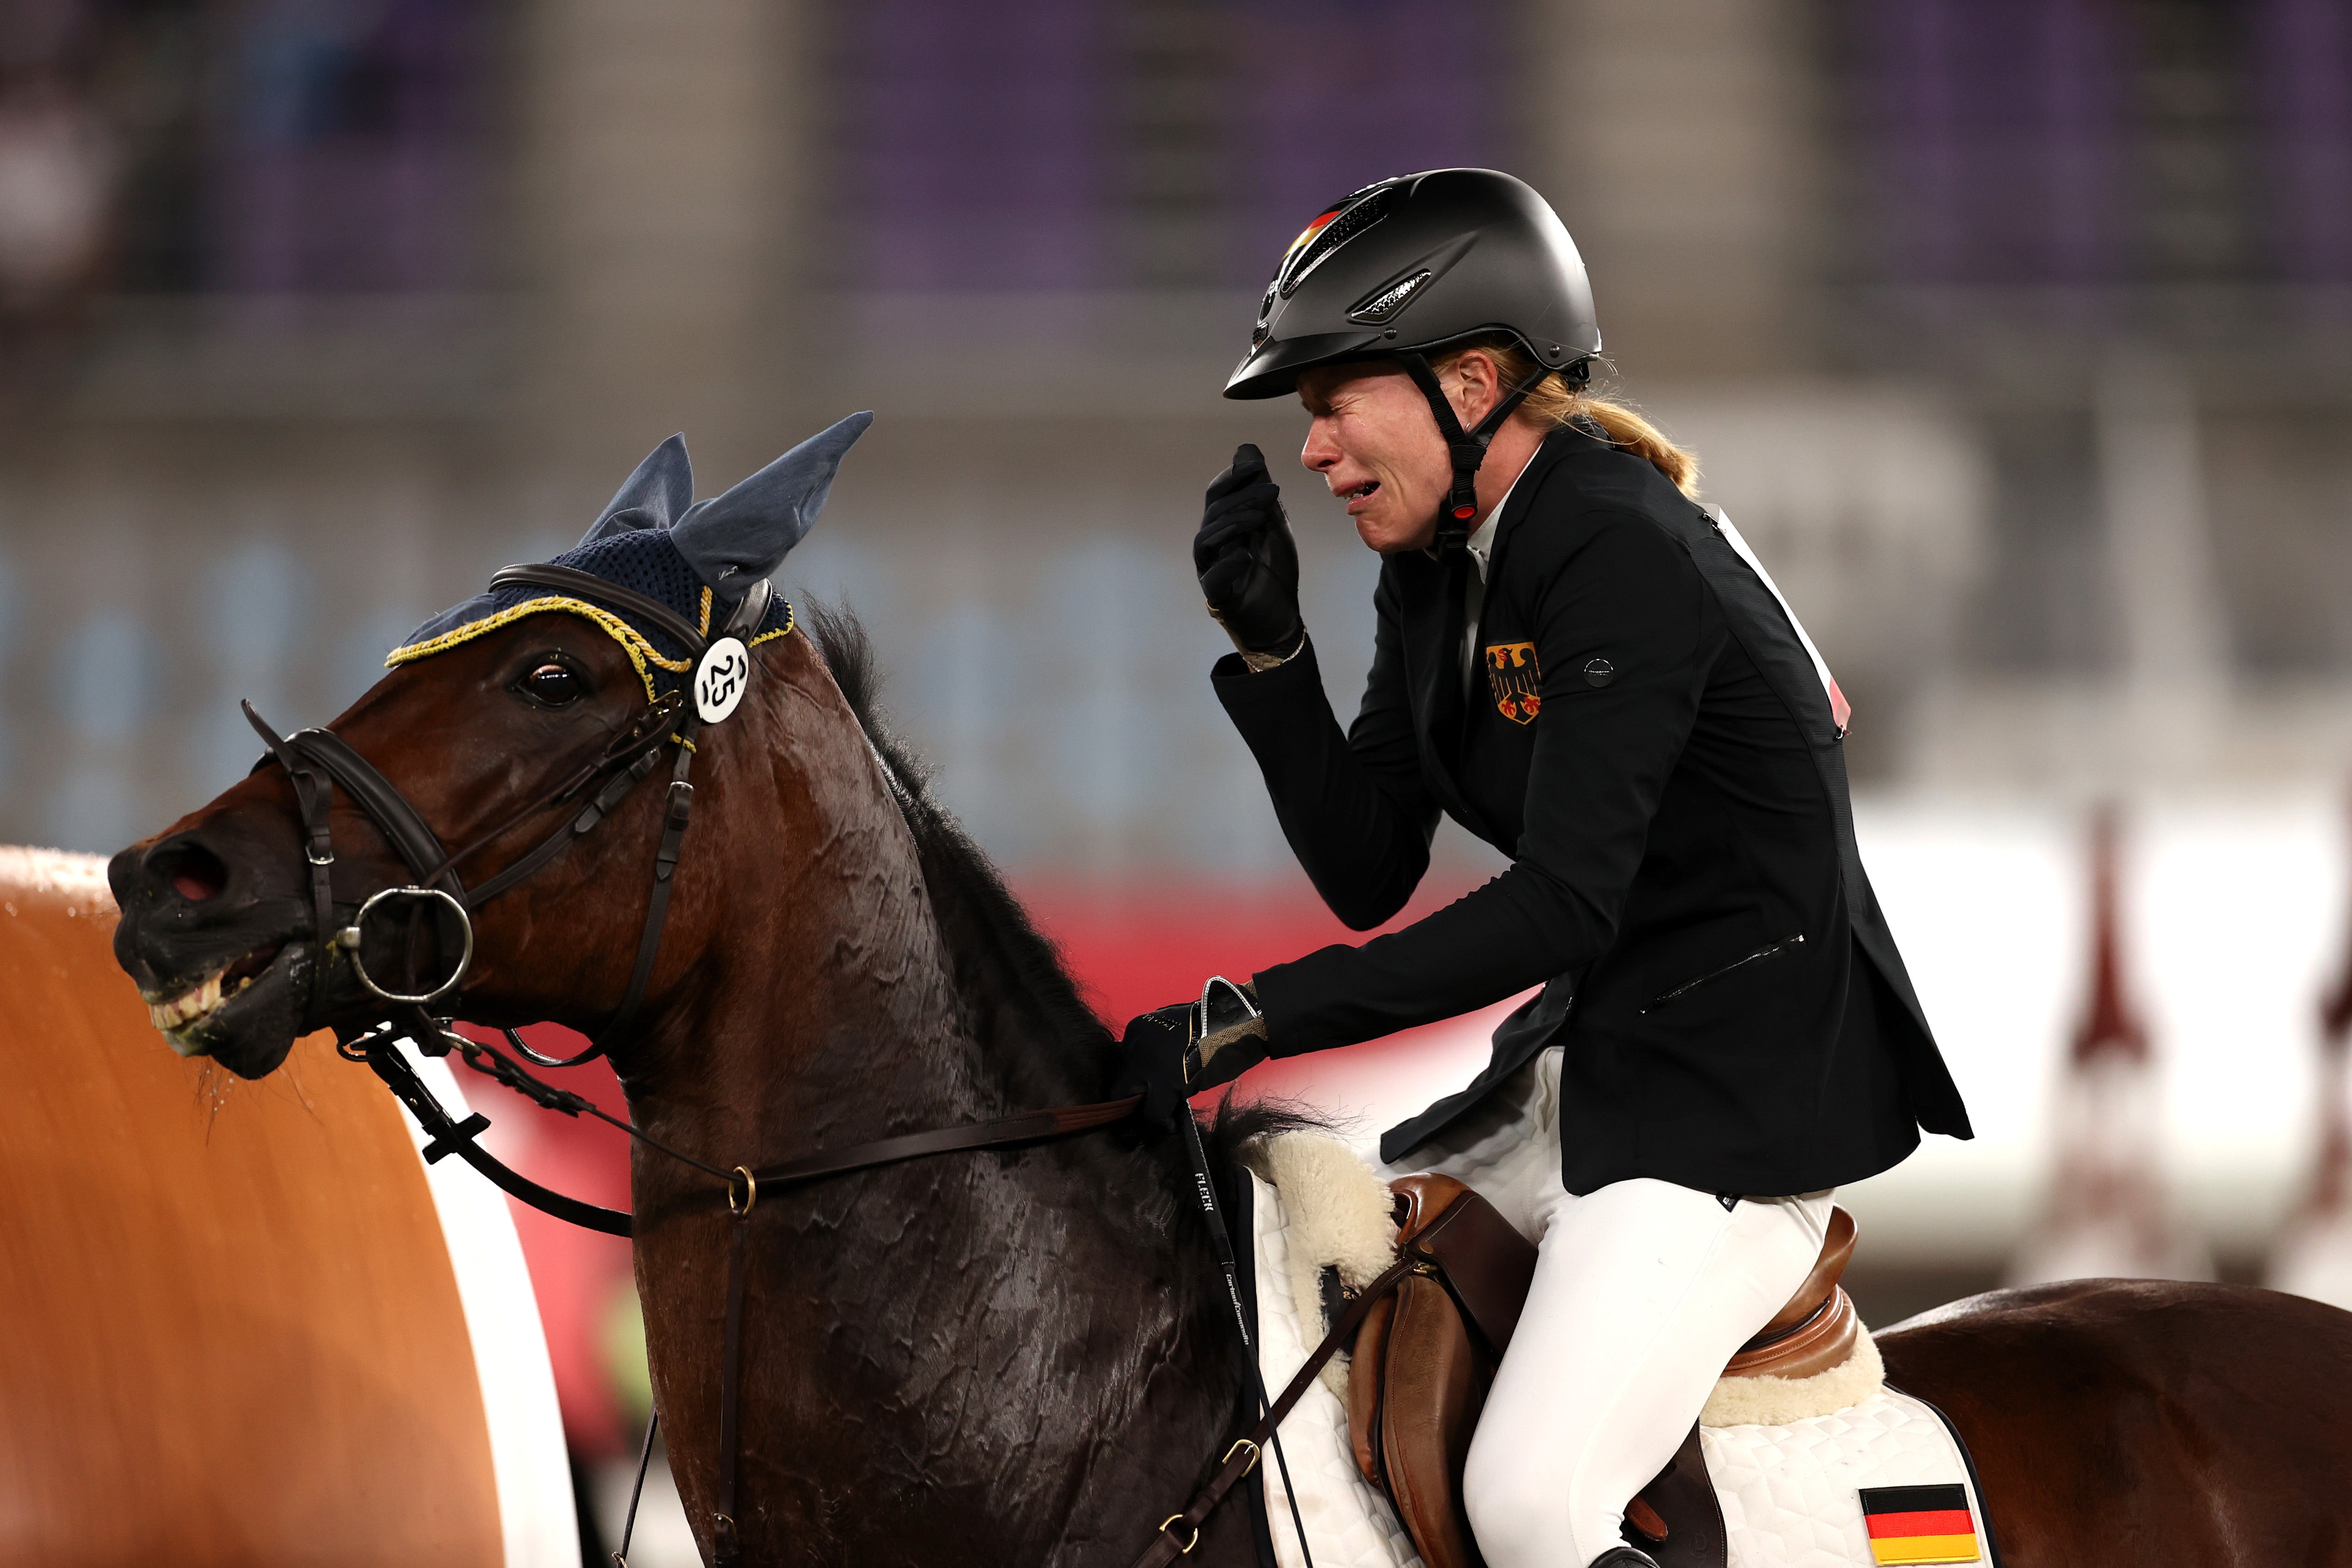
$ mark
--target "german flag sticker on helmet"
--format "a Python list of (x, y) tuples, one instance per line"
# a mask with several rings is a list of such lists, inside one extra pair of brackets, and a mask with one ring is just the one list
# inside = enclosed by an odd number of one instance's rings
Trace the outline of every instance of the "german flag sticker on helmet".
[(1294, 262), (1323, 230), (1337, 217), (1346, 205), (1346, 202), (1327, 209), (1311, 221), (1299, 234), (1286, 249), (1278, 271), (1278, 276), (1286, 276)]
[(1349, 195), (1318, 216), (1291, 244), (1277, 272), (1276, 284), (1279, 294), (1286, 300), (1312, 271), (1342, 246), (1381, 220), (1391, 206), (1397, 180), (1381, 182)]

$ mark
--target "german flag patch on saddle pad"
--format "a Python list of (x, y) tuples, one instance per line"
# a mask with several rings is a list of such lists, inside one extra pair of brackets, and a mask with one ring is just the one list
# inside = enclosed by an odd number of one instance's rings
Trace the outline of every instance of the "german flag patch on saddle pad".
[(1951, 1484), (1860, 1489), (1860, 1497), (1874, 1562), (1885, 1568), (1890, 1565), (1968, 1563), (1981, 1561), (1980, 1546), (1964, 1486)]

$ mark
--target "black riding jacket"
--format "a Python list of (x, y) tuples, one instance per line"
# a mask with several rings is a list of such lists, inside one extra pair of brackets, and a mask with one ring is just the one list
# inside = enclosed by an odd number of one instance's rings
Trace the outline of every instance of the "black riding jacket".
[(1648, 463), (1571, 426), (1547, 440), (1504, 503), (1487, 574), (1469, 695), (1462, 679), (1465, 559), (1444, 563), (1418, 552), (1386, 558), (1376, 595), (1377, 647), (1360, 715), (1343, 736), (1326, 700), (1312, 649), (1257, 675), (1229, 655), (1213, 673), (1216, 691), (1260, 763), (1289, 843), (1328, 906), (1359, 931), (1392, 917), (1423, 877), (1440, 810), (1513, 858), (1510, 868), (1443, 910), (1360, 946), (1334, 945), (1256, 974), (1272, 1052), (1284, 1057), (1357, 1042), (1476, 1009), (1538, 984), (1546, 988), (1496, 1031), (1494, 1058), (1470, 1087), (1387, 1134), (1381, 1152), (1395, 1161), (1444, 1129), (1547, 1044), (1562, 1043), (1563, 1175), (1571, 1192), (1644, 1175), (1717, 1193), (1785, 1195), (1850, 1183), (1895, 1165), (1927, 1130), (1970, 1137), (1967, 1112), (1937, 1050), (1854, 847), (1842, 742), (1819, 673), (1776, 597), (1701, 510)]

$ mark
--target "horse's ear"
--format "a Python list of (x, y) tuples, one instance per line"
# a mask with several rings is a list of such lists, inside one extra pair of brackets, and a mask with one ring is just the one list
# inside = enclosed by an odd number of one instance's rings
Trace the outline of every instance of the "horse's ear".
[(674, 434), (645, 458), (623, 485), (580, 542), (583, 546), (627, 531), (648, 528), (667, 529), (692, 506), (693, 486), (690, 464), (683, 434)]
[(719, 497), (695, 505), (671, 529), (670, 539), (701, 579), (723, 598), (739, 596), (754, 583), (771, 576), (814, 523), (844, 455), (873, 422), (870, 411), (852, 415), (805, 441)]

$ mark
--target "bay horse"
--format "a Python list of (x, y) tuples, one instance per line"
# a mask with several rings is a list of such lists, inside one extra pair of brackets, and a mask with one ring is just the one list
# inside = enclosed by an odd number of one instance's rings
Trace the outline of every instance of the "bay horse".
[[(760, 1198), (742, 1313), (740, 1540), (749, 1563), (1124, 1564), (1212, 1474), (1244, 1420), (1234, 1330), (1202, 1226), (1181, 1202), (1179, 1142), (1129, 1121), (1076, 1138), (894, 1164)], [(758, 638), (741, 709), (702, 736), (693, 759), (694, 832), (684, 839), (657, 962), (611, 1058), (639, 1128), (719, 1169), (1108, 1095), (1117, 1079), (1112, 1040), (987, 860), (930, 797), (919, 767), (875, 720), (869, 646), (848, 619), (786, 616), (787, 634)], [(1890, 1380), (1946, 1410), (1975, 1452), (1985, 1507), (2008, 1568), (2352, 1567), (2352, 1313), (2249, 1288), (2094, 1280), (1998, 1293), (1949, 1306), (1880, 1336)], [(320, 946), (301, 805), (286, 768), (269, 764), (111, 862), (120, 958), (178, 1043), (249, 1078), (273, 1071), (299, 1031), (365, 1023), (382, 1005), (342, 975), (299, 986), (298, 956)], [(584, 612), (523, 613), (388, 674), (331, 726), (453, 845), (491, 835), (485, 858), (518, 858), (572, 805), (517, 814), (560, 766), (642, 728), (653, 682), (627, 640)], [(667, 807), (642, 790), (476, 917), (472, 966), (446, 1008), (486, 1026), (556, 1021), (592, 1034), (621, 1009), (649, 906), (646, 870)], [(682, 1499), (707, 1556), (718, 1497), (727, 1207), (710, 1179), (637, 1144), (632, 1167), (635, 1259), (656, 1394)], [(338, 791), (331, 805), (333, 910), (412, 881), (412, 868), (371, 817)], [(1237, 1568), (1256, 1559), (1246, 1510), (1213, 1513), (1189, 1561)]]

